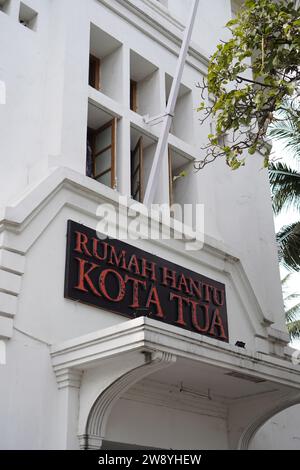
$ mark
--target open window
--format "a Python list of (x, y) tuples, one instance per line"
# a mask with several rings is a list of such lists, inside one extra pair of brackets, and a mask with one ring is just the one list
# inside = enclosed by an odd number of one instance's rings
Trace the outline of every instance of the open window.
[(116, 160), (117, 138), (117, 118), (110, 115), (92, 104), (89, 104), (88, 124), (87, 143), (87, 152), (86, 175), (114, 189), (116, 188)]
[(143, 202), (146, 186), (150, 173), (157, 144), (155, 140), (144, 134), (137, 129), (132, 127), (131, 130), (131, 192), (132, 198), (140, 202)]
[(121, 102), (122, 100), (122, 44), (117, 40), (92, 23), (90, 30), (90, 45), (89, 68), (89, 85), (110, 97)]
[(159, 72), (156, 66), (132, 50), (130, 53), (130, 109), (135, 112), (143, 116), (148, 114), (153, 115), (159, 114), (160, 110)]
[[(193, 120), (193, 107), (192, 92), (189, 88), (182, 84), (181, 83), (180, 87), (173, 120), (171, 128), (171, 133), (175, 136), (184, 141), (192, 144), (194, 139)], [(172, 85), (173, 79), (170, 75), (166, 74), (165, 84), (166, 86), (166, 100), (168, 101)]]

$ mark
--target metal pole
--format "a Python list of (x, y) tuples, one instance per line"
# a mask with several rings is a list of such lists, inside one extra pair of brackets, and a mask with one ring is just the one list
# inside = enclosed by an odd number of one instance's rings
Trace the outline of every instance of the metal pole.
[(191, 39), (192, 33), (199, 4), (199, 0), (194, 0), (193, 6), (188, 23), (185, 31), (177, 65), (176, 72), (174, 77), (166, 110), (166, 113), (163, 119), (162, 127), (153, 162), (149, 177), (144, 199), (143, 203), (149, 207), (153, 202), (158, 183), (161, 165), (166, 150), (170, 130), (174, 114), (182, 77), (186, 59)]

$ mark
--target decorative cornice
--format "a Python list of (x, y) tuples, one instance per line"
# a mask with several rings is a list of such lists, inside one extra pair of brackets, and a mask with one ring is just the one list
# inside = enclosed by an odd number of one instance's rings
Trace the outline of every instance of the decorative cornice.
[(270, 339), (277, 343), (281, 343), (284, 347), (288, 345), (290, 341), (290, 338), (288, 332), (286, 332), (282, 331), (270, 326), (267, 330), (268, 336)]
[[(129, 198), (119, 199), (122, 194), (72, 170), (62, 167), (56, 167), (45, 178), (25, 193), (24, 197), (19, 199), (17, 203), (4, 208), (0, 214), (0, 233), (21, 233), (31, 221), (38, 216), (44, 207), (64, 188), (84, 197), (85, 202), (89, 199), (97, 204), (106, 203), (127, 210), (134, 204), (134, 210), (138, 213), (139, 204)], [(194, 235), (192, 228), (174, 219), (170, 219), (169, 223), (157, 216), (156, 220), (158, 221), (162, 230), (171, 230), (176, 236), (171, 245), (167, 240), (150, 240), (154, 244), (159, 245), (176, 252), (182, 252), (182, 243), (189, 239), (193, 239)], [(222, 242), (210, 236), (205, 236), (205, 243), (200, 253), (205, 253), (221, 262), (219, 270), (224, 271), (223, 262), (229, 261), (233, 264), (239, 262), (239, 257), (227, 246)], [(85, 209), (79, 205), (75, 205), (68, 198), (60, 202), (58, 210), (66, 205), (95, 218), (96, 213), (89, 210), (86, 205)], [(36, 240), (36, 237), (26, 247), (15, 245), (14, 250), (24, 254)], [(149, 218), (144, 215), (144, 207), (141, 203), (140, 219), (148, 223)], [(195, 261), (196, 253), (185, 251), (185, 257)], [(9, 243), (6, 235), (3, 245)], [(152, 211), (151, 217), (155, 220), (155, 215)], [(202, 262), (212, 267), (211, 263)], [(46, 228), (41, 227), (41, 232)], [(55, 217), (57, 212), (53, 212)], [(46, 222), (51, 223), (51, 219)]]
[(97, 450), (101, 449), (103, 440), (101, 437), (92, 435), (83, 434), (78, 436), (80, 450)]
[(52, 363), (55, 371), (67, 368), (76, 368), (84, 370), (90, 365), (100, 364), (103, 359), (122, 357), (125, 353), (146, 351), (150, 353), (155, 351), (166, 352), (172, 355), (220, 367), (230, 372), (234, 371), (300, 389), (300, 380), (299, 367), (295, 366), (288, 360), (249, 351), (188, 331), (147, 318), (143, 317), (127, 321), (109, 328), (67, 341), (59, 345), (52, 346), (51, 351)]
[[(45, 178), (27, 190), (25, 194), (10, 206), (3, 209), (0, 215), (0, 246), (1, 247), (24, 256), (41, 234), (64, 207), (72, 208), (79, 214), (83, 214), (93, 219), (96, 226), (96, 213), (98, 205), (102, 203), (107, 203), (115, 207), (117, 211), (128, 211), (133, 203), (138, 215), (138, 204), (129, 198), (123, 197), (120, 202), (120, 193), (72, 170), (63, 167), (53, 168)], [(236, 295), (243, 306), (254, 333), (267, 336), (265, 328), (274, 322), (270, 312), (263, 312), (258, 301), (244, 269), (238, 255), (222, 242), (206, 235), (202, 251), (184, 251), (185, 262), (198, 262), (200, 266), (215, 270), (216, 278), (226, 275), (230, 279)], [(152, 245), (164, 250), (168, 253), (182, 254), (186, 240), (193, 237), (194, 233), (191, 228), (174, 219), (170, 219), (169, 223), (152, 214), (152, 218), (159, 222), (161, 233), (170, 230), (174, 235), (173, 240), (150, 240)], [(139, 215), (141, 222), (149, 226), (150, 218), (144, 215), (144, 206), (140, 204), (141, 210)], [(34, 220), (35, 230), (26, 230)], [(23, 233), (25, 235), (16, 237), (13, 235)], [(46, 216), (45, 209), (48, 205), (49, 209)]]
[[(131, 24), (175, 55), (178, 56), (182, 42), (182, 37), (185, 26), (180, 21), (165, 10), (154, 8), (153, 4), (146, 0), (139, 0), (139, 4), (136, 0), (97, 0), (101, 3)], [(208, 58), (195, 43), (191, 43), (188, 54), (187, 63), (206, 76), (208, 64)]]
[(183, 23), (181, 23), (179, 19), (174, 17), (175, 16), (171, 15), (170, 10), (165, 6), (156, 0), (139, 0), (142, 2), (155, 12), (156, 12), (165, 20), (173, 24), (179, 31), (183, 31), (184, 27)]
[(58, 389), (69, 388), (80, 388), (83, 371), (69, 368), (65, 369), (55, 370), (55, 373), (58, 386)]
[(12, 337), (13, 331), (13, 319), (17, 310), (17, 300), (21, 290), (21, 282), (25, 267), (25, 256), (8, 249), (0, 248), (0, 339), (3, 338), (8, 339)]

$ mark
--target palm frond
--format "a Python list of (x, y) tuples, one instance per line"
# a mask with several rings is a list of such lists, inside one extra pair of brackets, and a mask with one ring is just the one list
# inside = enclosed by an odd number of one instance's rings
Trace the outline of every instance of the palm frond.
[(281, 211), (284, 207), (286, 209), (293, 205), (295, 207), (300, 210), (300, 174), (297, 170), (291, 169), (286, 163), (279, 162), (275, 163), (271, 163), (269, 169), (269, 177), (273, 198), (273, 204), (274, 212), (277, 213)]
[(285, 315), (287, 323), (297, 320), (297, 318), (300, 313), (300, 303), (297, 304), (285, 311)]
[(300, 129), (296, 131), (282, 127), (283, 128), (275, 128), (271, 129), (269, 135), (271, 139), (275, 141), (279, 141), (283, 144), (283, 148), (291, 151), (296, 157), (300, 159), (300, 139), (299, 135)]
[(293, 300), (298, 299), (300, 298), (300, 293), (292, 293), (284, 297), (284, 302), (289, 302)]
[(285, 226), (278, 232), (276, 236), (278, 245), (279, 255), (279, 259), (286, 268), (298, 271), (300, 270), (300, 222), (296, 222)]
[(300, 337), (300, 320), (296, 320), (289, 323), (287, 323), (288, 332), (289, 332), (291, 339), (299, 339)]
[(289, 273), (285, 275), (281, 280), (281, 284), (283, 289), (287, 286), (287, 284), (291, 277), (292, 273)]
[(277, 120), (270, 126), (269, 131), (269, 136), (272, 140), (281, 142), (284, 148), (291, 151), (294, 157), (300, 160), (300, 133), (299, 114), (299, 110), (292, 110), (287, 102), (286, 108), (279, 112)]

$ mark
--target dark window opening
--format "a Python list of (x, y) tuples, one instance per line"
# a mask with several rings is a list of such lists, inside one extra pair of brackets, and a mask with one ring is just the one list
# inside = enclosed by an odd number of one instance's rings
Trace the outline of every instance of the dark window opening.
[(131, 155), (131, 194), (132, 198), (139, 202), (143, 203), (146, 188), (152, 166), (157, 145), (157, 141), (148, 135), (143, 133), (141, 129), (131, 126), (131, 141), (130, 145)]
[(20, 4), (19, 17), (19, 22), (25, 27), (32, 30), (36, 31), (37, 27), (37, 23), (38, 13), (34, 10), (25, 4), (21, 2)]
[(131, 152), (131, 191), (133, 199), (143, 203), (144, 193), (144, 162), (143, 141), (143, 137), (141, 136), (138, 141), (135, 147)]
[(98, 90), (100, 90), (100, 59), (90, 54), (89, 65), (89, 85), (94, 88)]
[(11, 0), (0, 0), (0, 11), (1, 11), (8, 14), (9, 13), (10, 5)]
[(130, 80), (130, 109), (135, 112), (137, 112), (137, 82), (133, 80)]

